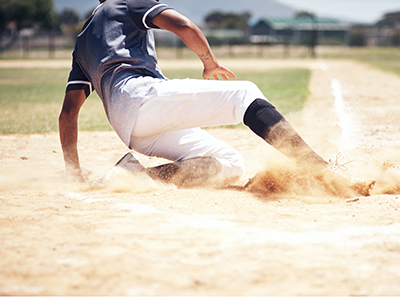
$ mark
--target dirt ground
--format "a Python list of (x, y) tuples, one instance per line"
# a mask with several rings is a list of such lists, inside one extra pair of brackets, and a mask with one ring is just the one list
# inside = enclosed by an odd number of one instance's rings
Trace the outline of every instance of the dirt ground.
[[(245, 158), (246, 172), (235, 185), (227, 187), (180, 188), (155, 182), (141, 175), (120, 174), (103, 186), (94, 188), (88, 183), (77, 184), (64, 178), (64, 165), (57, 133), (0, 136), (0, 295), (23, 296), (400, 296), (400, 179), (399, 175), (400, 119), (400, 77), (372, 69), (368, 66), (348, 61), (287, 61), (251, 61), (246, 63), (224, 62), (234, 71), (241, 68), (307, 67), (312, 69), (311, 95), (304, 110), (299, 114), (286, 116), (310, 145), (326, 159), (339, 158), (339, 162), (353, 161), (346, 165), (348, 174), (377, 182), (370, 197), (339, 197), (311, 189), (295, 189), (282, 194), (256, 193), (244, 189), (244, 185), (259, 172), (288, 165), (284, 157), (246, 129), (208, 129), (212, 134), (237, 148)], [(107, 171), (127, 150), (114, 132), (80, 132), (79, 151), (83, 167), (91, 172), (89, 176), (92, 181)], [(135, 154), (145, 167), (161, 164), (163, 160)], [(176, 63), (164, 62), (165, 67), (177, 67)], [(59, 62), (59, 66), (69, 66), (69, 62)]]

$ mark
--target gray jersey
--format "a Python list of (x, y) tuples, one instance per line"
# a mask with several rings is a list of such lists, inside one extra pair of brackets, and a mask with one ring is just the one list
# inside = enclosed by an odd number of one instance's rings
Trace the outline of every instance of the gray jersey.
[[(170, 8), (165, 4), (161, 4), (154, 0), (109, 0), (99, 5), (85, 24), (77, 39), (73, 57), (72, 69), (68, 81), (67, 90), (85, 90), (87, 96), (95, 89), (103, 102), (110, 123), (125, 142), (127, 133), (121, 131), (131, 131), (135, 117), (135, 113), (142, 97), (146, 94), (153, 79), (166, 79), (157, 64), (153, 33), (150, 29), (157, 28), (152, 22), (153, 17), (165, 10)], [(128, 78), (138, 78), (136, 88), (130, 93), (131, 99), (117, 99), (116, 87)]]

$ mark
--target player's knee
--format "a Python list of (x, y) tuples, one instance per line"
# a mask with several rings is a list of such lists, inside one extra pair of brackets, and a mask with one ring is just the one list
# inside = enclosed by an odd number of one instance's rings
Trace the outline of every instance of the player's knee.
[(247, 85), (247, 89), (254, 92), (259, 92), (260, 90), (258, 86), (253, 82), (249, 81), (245, 81)]
[(259, 98), (266, 99), (266, 98), (260, 89), (258, 85), (253, 82), (249, 81), (245, 81), (247, 82), (247, 88), (248, 94), (253, 96), (254, 97), (253, 100)]
[(267, 101), (263, 99), (256, 99), (247, 109), (243, 119), (243, 123), (248, 126), (251, 130), (264, 139), (267, 137), (270, 130), (273, 127), (282, 120), (285, 119), (276, 109), (272, 104)]
[(240, 81), (236, 87), (237, 88), (241, 90), (246, 96), (244, 97), (249, 97), (253, 100), (257, 98), (262, 98), (263, 96), (262, 92), (256, 84), (250, 81)]

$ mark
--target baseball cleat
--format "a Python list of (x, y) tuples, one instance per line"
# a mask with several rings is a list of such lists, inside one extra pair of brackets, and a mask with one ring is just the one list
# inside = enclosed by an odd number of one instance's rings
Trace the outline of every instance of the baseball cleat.
[(103, 176), (97, 179), (92, 185), (97, 185), (103, 183), (110, 174), (114, 173), (117, 168), (122, 168), (132, 173), (139, 172), (145, 169), (140, 163), (132, 154), (131, 152), (128, 152), (111, 168), (109, 172)]

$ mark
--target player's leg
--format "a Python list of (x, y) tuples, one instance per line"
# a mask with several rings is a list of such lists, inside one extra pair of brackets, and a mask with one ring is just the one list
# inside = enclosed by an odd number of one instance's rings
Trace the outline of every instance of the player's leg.
[(192, 158), (182, 161), (169, 163), (146, 169), (145, 171), (153, 180), (160, 180), (167, 183), (172, 183), (179, 187), (185, 187), (204, 186), (208, 184), (214, 184), (217, 182), (214, 182), (221, 171), (221, 165), (215, 158), (209, 157), (195, 157), (197, 158)]
[(136, 137), (145, 137), (164, 132), (199, 127), (238, 124), (243, 121), (244, 112), (251, 103), (257, 98), (262, 98), (266, 99), (255, 84), (247, 81), (224, 81), (183, 79), (185, 80), (170, 80), (159, 83), (153, 86), (151, 93), (143, 99), (140, 107), (138, 116), (133, 129), (132, 135)]
[(143, 138), (132, 137), (131, 143), (130, 147), (136, 151), (145, 155), (161, 157), (173, 161), (172, 163), (146, 169), (146, 173), (153, 178), (173, 183), (179, 186), (189, 186), (204, 185), (211, 182), (215, 184), (226, 184), (235, 181), (243, 174), (244, 164), (243, 158), (239, 152), (227, 144), (219, 140), (200, 128), (195, 128), (176, 131), (167, 132)]
[(287, 156), (294, 158), (299, 162), (312, 163), (319, 165), (326, 165), (325, 161), (309, 147), (295, 130), (287, 121), (267, 100), (255, 84), (244, 81), (215, 81), (189, 80), (172, 80), (164, 82), (154, 87), (157, 92), (146, 98), (140, 109), (140, 113), (132, 134), (137, 137), (152, 135), (161, 130), (175, 130), (179, 129), (204, 126), (236, 124), (242, 121), (267, 142)]
[(301, 137), (289, 123), (276, 109), (273, 105), (263, 99), (256, 99), (248, 108), (245, 113), (243, 122), (254, 132), (275, 148), (287, 156), (295, 158), (300, 163), (304, 163), (308, 165), (311, 163), (316, 166), (320, 166), (325, 167), (328, 163), (315, 152)]

